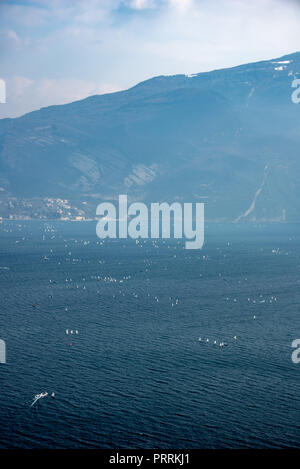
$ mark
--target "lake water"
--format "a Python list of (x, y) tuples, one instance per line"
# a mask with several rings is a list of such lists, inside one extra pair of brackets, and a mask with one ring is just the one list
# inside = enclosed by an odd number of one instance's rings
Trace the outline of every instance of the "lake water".
[[(185, 251), (183, 240), (157, 241), (107, 240), (103, 242), (96, 237), (95, 222), (26, 222), (11, 221), (0, 224), (0, 338), (6, 342), (7, 363), (0, 366), (0, 448), (9, 448), (269, 448), (300, 447), (300, 405), (299, 394), (300, 366), (291, 361), (291, 342), (300, 336), (300, 225), (212, 226), (207, 227), (205, 247), (200, 251)], [(55, 399), (47, 396), (30, 407), (35, 395), (44, 391), (55, 392)], [(220, 348), (220, 342), (226, 342), (228, 346)]]

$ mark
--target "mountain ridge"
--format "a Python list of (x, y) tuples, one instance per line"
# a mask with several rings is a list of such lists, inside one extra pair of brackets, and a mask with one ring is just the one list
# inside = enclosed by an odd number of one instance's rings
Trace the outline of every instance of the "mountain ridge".
[[(94, 218), (97, 204), (104, 200), (113, 200), (121, 193), (127, 193), (131, 200), (156, 201), (206, 201), (208, 219), (222, 221), (300, 221), (300, 210), (297, 203), (300, 193), (299, 181), (296, 176), (300, 169), (298, 150), (300, 142), (300, 107), (291, 102), (292, 81), (300, 75), (300, 51), (277, 58), (191, 75), (158, 76), (144, 81), (127, 90), (104, 95), (96, 95), (71, 103), (46, 107), (13, 119), (0, 119), (0, 217), (57, 218)], [(259, 193), (255, 198), (264, 177), (266, 179)]]

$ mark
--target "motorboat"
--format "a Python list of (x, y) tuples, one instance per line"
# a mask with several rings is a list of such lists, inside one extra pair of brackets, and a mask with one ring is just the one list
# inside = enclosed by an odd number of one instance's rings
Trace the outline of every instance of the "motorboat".
[(31, 407), (40, 399), (46, 397), (48, 394), (48, 392), (42, 392), (42, 393), (35, 395), (34, 400), (31, 405)]

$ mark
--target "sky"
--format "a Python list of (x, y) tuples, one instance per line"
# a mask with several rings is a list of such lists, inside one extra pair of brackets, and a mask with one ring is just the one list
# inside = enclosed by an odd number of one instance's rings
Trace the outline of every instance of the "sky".
[(158, 75), (191, 74), (261, 60), (274, 58), (300, 50), (300, 0), (51, 0), (26, 0), (20, 1), (0, 0), (0, 88), (3, 79), (6, 86), (6, 103), (0, 103), (0, 118), (19, 116), (30, 111), (54, 104), (61, 104), (81, 99), (91, 95), (112, 92), (128, 88), (144, 80)]

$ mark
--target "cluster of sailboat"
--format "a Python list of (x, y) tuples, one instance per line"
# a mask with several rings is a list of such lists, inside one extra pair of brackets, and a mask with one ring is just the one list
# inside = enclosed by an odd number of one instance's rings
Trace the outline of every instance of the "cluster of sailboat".
[[(218, 342), (216, 341), (218, 340), (214, 340), (213, 343), (215, 345), (219, 345), (219, 347), (224, 347), (228, 346), (228, 343), (224, 341)], [(199, 337), (198, 341), (201, 342), (209, 343), (210, 342), (209, 338), (206, 338), (205, 340), (200, 337)], [(236, 340), (237, 340), (237, 336), (234, 336), (233, 339)]]
[(72, 330), (66, 329), (66, 335), (72, 334), (71, 335), (75, 334), (78, 335), (79, 333), (79, 331), (77, 330)]

